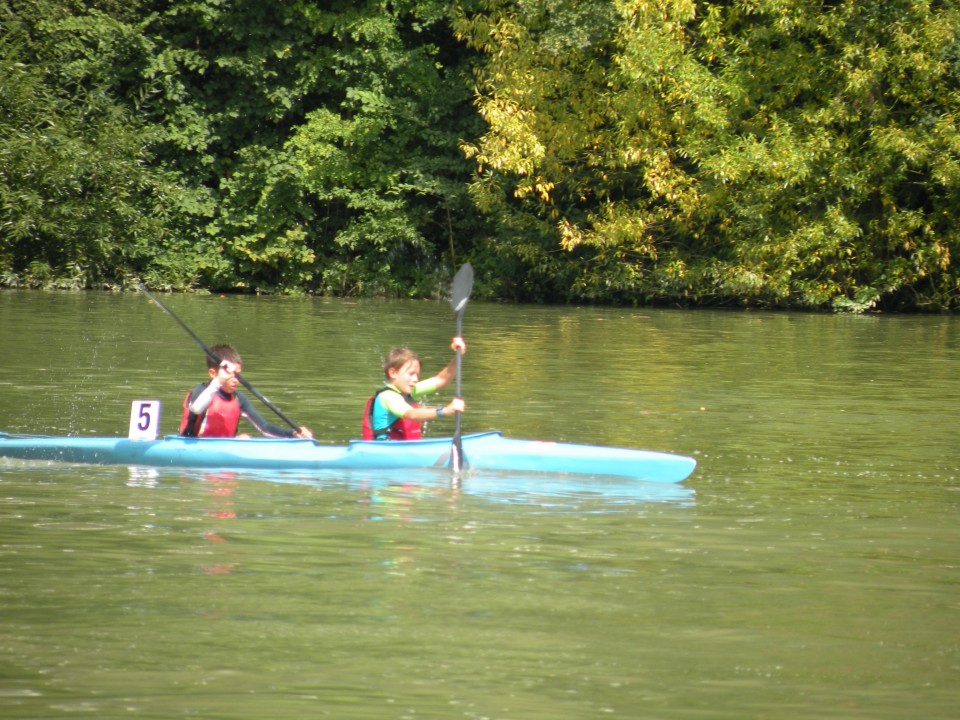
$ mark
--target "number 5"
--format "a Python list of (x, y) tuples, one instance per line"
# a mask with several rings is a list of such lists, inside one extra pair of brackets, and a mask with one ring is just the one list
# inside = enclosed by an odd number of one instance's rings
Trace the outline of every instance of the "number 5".
[(155, 440), (158, 435), (161, 404), (158, 400), (147, 401), (137, 400), (132, 403), (128, 437), (132, 440)]

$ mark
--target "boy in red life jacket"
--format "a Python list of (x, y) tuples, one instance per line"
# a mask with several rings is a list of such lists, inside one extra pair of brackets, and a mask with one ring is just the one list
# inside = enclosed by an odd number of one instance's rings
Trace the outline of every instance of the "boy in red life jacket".
[[(208, 354), (207, 365), (210, 380), (197, 386), (185, 396), (179, 434), (190, 437), (236, 437), (240, 418), (245, 418), (265, 436), (276, 437), (313, 438), (312, 432), (304, 426), (295, 431), (269, 423), (258, 413), (247, 396), (238, 390), (239, 380), (237, 376), (242, 370), (242, 358), (232, 346), (223, 344), (212, 347), (210, 351), (223, 361), (219, 364)], [(238, 436), (243, 439), (250, 437), (245, 434)]]
[[(367, 401), (363, 419), (363, 440), (412, 440), (421, 438), (421, 422), (465, 411), (465, 402), (459, 398), (454, 398), (447, 406), (420, 407), (416, 401), (419, 397), (439, 391), (455, 376), (456, 369), (455, 358), (435, 376), (421, 381), (419, 377), (421, 362), (417, 355), (407, 348), (393, 348), (384, 360), (386, 385)], [(466, 346), (461, 337), (454, 337), (451, 346), (451, 350), (465, 352)]]

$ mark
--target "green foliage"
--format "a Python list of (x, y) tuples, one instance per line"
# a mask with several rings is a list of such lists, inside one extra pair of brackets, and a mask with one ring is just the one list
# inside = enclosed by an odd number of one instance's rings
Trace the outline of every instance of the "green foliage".
[(430, 292), (444, 260), (462, 252), (462, 236), (478, 224), (470, 213), (466, 186), (471, 167), (458, 150), (457, 139), (471, 126), (470, 97), (461, 56), (449, 57), (446, 2), (358, 3), (336, 2), (320, 7), (310, 1), (270, 5), (251, 0), (244, 2), (174, 2), (152, 20), (149, 28), (161, 38), (144, 72), (156, 90), (144, 95), (143, 111), (167, 127), (165, 159), (186, 177), (196, 178), (217, 197), (216, 211), (199, 232), (220, 245), (222, 263), (202, 280), (219, 289), (347, 294)]
[[(446, 2), (334, 3), (191, 0), (86, 3), (69, 0), (8, 0), (17, 22), (7, 53), (30, 81), (8, 134), (22, 118), (54, 116), (48, 127), (19, 128), (29, 148), (8, 143), (5, 150), (18, 156), (25, 174), (43, 175), (33, 186), (11, 171), (6, 207), (17, 219), (17, 236), (4, 242), (4, 277), (17, 279), (25, 257), (36, 261), (35, 278), (65, 275), (72, 284), (91, 284), (111, 272), (116, 279), (135, 272), (160, 285), (248, 291), (415, 294), (432, 292), (443, 270), (470, 246), (463, 239), (483, 223), (475, 217), (466, 192), (471, 167), (458, 148), (458, 140), (480, 125), (469, 110), (468, 55), (456, 46), (447, 28), (450, 6)], [(336, 169), (320, 157), (329, 146), (340, 155)], [(89, 160), (101, 169), (94, 174), (79, 166)], [(71, 187), (72, 205), (57, 184)], [(67, 267), (85, 268), (80, 280)], [(38, 233), (40, 206), (47, 214)], [(42, 155), (51, 143), (58, 152)]]
[[(952, 308), (960, 305), (957, 277), (957, 225), (950, 210), (958, 202), (958, 8), (954, 5), (908, 0), (873, 5), (848, 1), (819, 5), (782, 0), (727, 3), (547, 0), (519, 3), (490, 0), (479, 13), (462, 17), (457, 31), (487, 56), (481, 77), (481, 111), (489, 130), (469, 151), (477, 160), (480, 174), (473, 188), (482, 206), (510, 224), (516, 215), (532, 215), (555, 226), (552, 238), (544, 232), (534, 253), (527, 241), (517, 241), (511, 252), (551, 274), (555, 264), (577, 264), (575, 282), (556, 287), (562, 298), (633, 302), (661, 300), (839, 308)], [(593, 25), (587, 41), (557, 55), (555, 37), (570, 13), (608, 19), (613, 8), (617, 21)], [(569, 255), (566, 261), (545, 262), (559, 246)]]
[(47, 2), (8, 6), (7, 11), (35, 22), (13, 22), (0, 44), (0, 224), (0, 281), (8, 285), (79, 288), (121, 286), (130, 276), (162, 277), (164, 282), (184, 286), (194, 282), (197, 264), (189, 243), (177, 242), (175, 231), (190, 199), (173, 174), (152, 164), (151, 147), (157, 136), (156, 129), (139, 122), (129, 109), (115, 99), (107, 86), (109, 48), (119, 26), (110, 18), (95, 11), (79, 22), (68, 3)]
[(73, 287), (118, 286), (134, 275), (160, 286), (248, 292), (431, 295), (466, 257), (479, 269), (478, 293), (527, 301), (718, 304), (836, 309), (954, 309), (960, 306), (957, 205), (960, 197), (960, 6), (927, 0), (800, 2), (796, 0), (465, 0), (348, 1), (164, 0), (0, 0), (0, 284)]
[(127, 275), (135, 273), (142, 261), (165, 243), (164, 216), (171, 208), (165, 197), (174, 190), (170, 177), (145, 167), (150, 132), (134, 123), (127, 112), (99, 87), (74, 89), (67, 99), (39, 68), (18, 62), (6, 44), (0, 45), (0, 186), (0, 266), (5, 284), (80, 288), (121, 284)]

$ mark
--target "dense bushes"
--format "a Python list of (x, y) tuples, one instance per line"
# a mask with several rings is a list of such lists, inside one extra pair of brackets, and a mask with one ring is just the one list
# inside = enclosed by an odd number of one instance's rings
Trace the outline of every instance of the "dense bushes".
[(83, 287), (121, 286), (134, 276), (160, 287), (293, 293), (418, 295), (434, 293), (452, 267), (469, 257), (478, 269), (478, 292), (514, 300), (745, 305), (850, 309), (946, 309), (960, 306), (956, 208), (960, 199), (960, 12), (955, 5), (909, 0), (870, 5), (847, 0), (813, 5), (792, 0), (739, 1), (513, 0), (358, 2), (167, 0), (0, 0), (0, 285)]

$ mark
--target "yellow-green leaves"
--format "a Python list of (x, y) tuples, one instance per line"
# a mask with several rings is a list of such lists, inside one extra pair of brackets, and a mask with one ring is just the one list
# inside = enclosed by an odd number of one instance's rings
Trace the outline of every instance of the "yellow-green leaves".
[[(568, 297), (594, 297), (611, 291), (610, 275), (618, 277), (613, 300), (661, 299), (854, 309), (930, 306), (915, 299), (924, 294), (938, 307), (958, 307), (956, 202), (960, 201), (960, 30), (958, 6), (918, 0), (813, 4), (792, 0), (739, 0), (735, 2), (554, 0), (521, 3), (489, 0), (483, 11), (462, 19), (458, 31), (484, 54), (477, 102), (488, 131), (468, 152), (478, 165), (477, 192), (506, 225), (517, 226), (518, 213), (541, 219), (539, 245), (545, 258), (560, 249), (578, 269), (573, 280), (561, 273)], [(610, 21), (560, 58), (546, 39), (570, 14), (605, 16)], [(557, 273), (560, 261), (540, 264)]]

